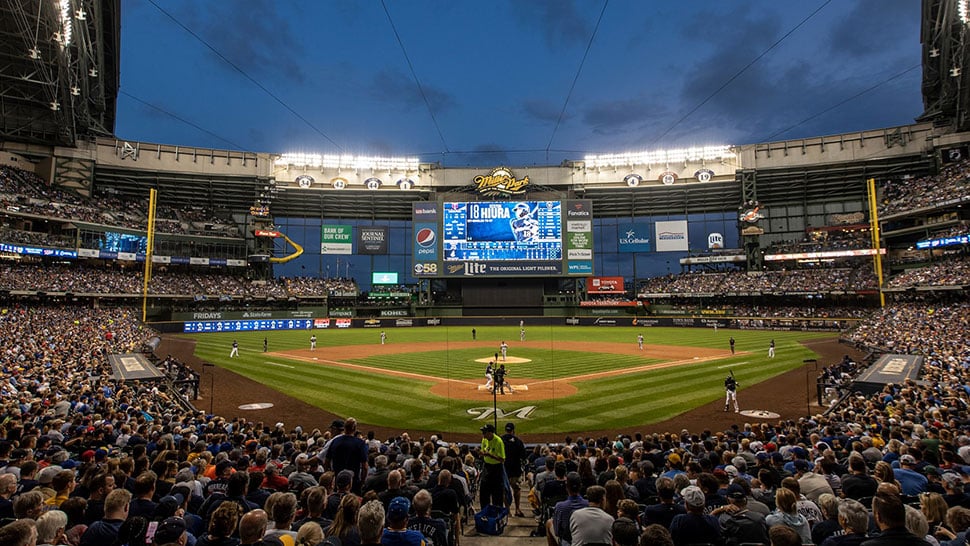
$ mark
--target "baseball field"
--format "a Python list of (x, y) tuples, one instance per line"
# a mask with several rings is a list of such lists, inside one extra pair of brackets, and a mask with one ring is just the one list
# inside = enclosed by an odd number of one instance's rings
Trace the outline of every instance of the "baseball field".
[[(520, 341), (519, 327), (477, 327), (474, 341), (469, 327), (439, 327), (386, 329), (386, 343), (381, 344), (380, 330), (372, 329), (214, 333), (185, 336), (195, 340), (197, 357), (335, 415), (354, 415), (360, 422), (382, 427), (465, 433), (484, 420), (527, 420), (532, 432), (569, 433), (603, 429), (620, 429), (662, 421), (723, 397), (725, 377), (733, 371), (740, 383), (742, 403), (753, 403), (744, 390), (798, 367), (816, 356), (803, 342), (833, 335), (826, 333), (668, 328), (537, 326), (527, 328), (525, 341)], [(495, 358), (504, 340), (508, 345), (507, 359), (497, 358), (508, 369), (506, 393), (493, 395), (485, 386), (485, 367)], [(225, 393), (240, 402), (261, 403), (239, 392)], [(233, 339), (239, 342), (239, 357), (229, 358)], [(774, 338), (777, 356), (768, 358), (768, 345)], [(736, 338), (735, 354), (730, 353), (729, 338)], [(316, 349), (310, 350), (310, 335), (317, 336)], [(638, 348), (637, 335), (644, 334), (644, 347)]]

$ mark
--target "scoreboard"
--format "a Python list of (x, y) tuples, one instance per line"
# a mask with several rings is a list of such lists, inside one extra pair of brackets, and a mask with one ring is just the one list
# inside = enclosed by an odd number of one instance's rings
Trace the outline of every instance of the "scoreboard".
[(430, 203), (415, 203), (414, 208), (413, 274), (418, 277), (556, 276), (571, 275), (592, 275), (592, 224), (591, 203), (587, 200), (564, 201), (477, 201)]
[(535, 260), (546, 261), (562, 259), (562, 225), (561, 203), (554, 201), (538, 202), (496, 203), (446, 203), (443, 208), (443, 240), (445, 261), (468, 260)]

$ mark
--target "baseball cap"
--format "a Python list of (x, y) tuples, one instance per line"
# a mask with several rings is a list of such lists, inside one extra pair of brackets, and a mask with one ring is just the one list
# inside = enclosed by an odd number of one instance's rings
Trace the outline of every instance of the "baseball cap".
[(802, 471), (806, 472), (811, 468), (808, 462), (799, 458), (798, 460), (794, 461), (793, 465), (796, 471)]
[(675, 464), (679, 464), (681, 461), (681, 457), (676, 453), (672, 453), (667, 456), (667, 459), (670, 463)]
[(944, 481), (952, 487), (953, 487), (962, 483), (962, 478), (958, 474), (951, 472), (945, 472), (942, 476), (943, 481)]
[(696, 486), (688, 486), (681, 491), (681, 495), (687, 506), (696, 507), (703, 507), (705, 504), (705, 498), (701, 489)]
[(732, 465), (727, 465), (724, 469), (725, 473), (732, 479), (737, 477), (739, 473), (738, 468)]
[(390, 521), (400, 521), (407, 518), (410, 508), (410, 502), (407, 498), (399, 496), (392, 499), (388, 507), (387, 516)]
[(186, 524), (184, 519), (180, 517), (169, 517), (162, 521), (158, 526), (154, 535), (154, 543), (159, 544), (164, 544), (177, 542), (180, 537), (186, 532)]
[(340, 471), (337, 475), (335, 479), (335, 483), (338, 488), (345, 488), (350, 486), (353, 480), (354, 474), (351, 470), (346, 469)]
[(900, 457), (900, 464), (915, 464), (916, 462), (916, 458), (909, 454), (905, 454)]
[(495, 427), (491, 424), (486, 424), (480, 428), (481, 432), (484, 433), (490, 432), (494, 433), (495, 431)]
[(333, 421), (332, 422), (330, 426), (331, 428), (338, 429), (342, 430), (344, 428), (345, 424), (343, 420), (338, 419)]
[(183, 495), (179, 493), (173, 493), (161, 498), (158, 503), (174, 503), (178, 506), (182, 505), (185, 499)]
[(735, 484), (731, 484), (727, 489), (726, 496), (730, 499), (740, 499), (747, 498), (744, 489), (739, 485)]
[(505, 430), (508, 431), (512, 431), (516, 428), (515, 427), (514, 423), (510, 422), (508, 422), (505, 426)]
[(45, 468), (38, 473), (37, 478), (38, 483), (46, 485), (51, 483), (53, 479), (63, 468), (57, 465), (52, 465)]

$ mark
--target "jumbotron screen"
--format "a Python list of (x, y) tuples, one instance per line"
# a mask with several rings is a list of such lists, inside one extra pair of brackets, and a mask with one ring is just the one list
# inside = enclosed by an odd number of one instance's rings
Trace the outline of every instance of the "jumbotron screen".
[(443, 248), (445, 261), (480, 260), (520, 260), (557, 261), (562, 260), (562, 212), (561, 201), (521, 201), (517, 202), (452, 202), (443, 204)]
[(544, 201), (512, 200), (506, 201), (426, 202), (414, 204), (413, 275), (419, 277), (557, 276), (568, 275), (586, 276), (592, 274), (592, 210), (590, 200)]

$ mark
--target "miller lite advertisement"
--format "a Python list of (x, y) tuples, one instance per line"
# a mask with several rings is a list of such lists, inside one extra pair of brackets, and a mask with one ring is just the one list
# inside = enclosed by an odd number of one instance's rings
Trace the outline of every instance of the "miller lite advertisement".
[(710, 233), (708, 236), (708, 249), (720, 249), (724, 248), (724, 236), (720, 233)]

